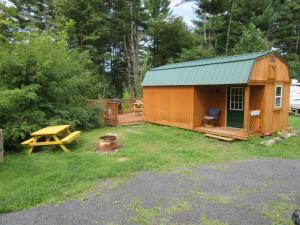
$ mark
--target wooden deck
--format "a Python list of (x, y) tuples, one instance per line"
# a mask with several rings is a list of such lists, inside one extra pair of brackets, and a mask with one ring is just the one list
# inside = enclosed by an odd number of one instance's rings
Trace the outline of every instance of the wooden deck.
[(193, 130), (206, 134), (210, 134), (237, 139), (242, 140), (246, 140), (248, 139), (250, 135), (249, 134), (246, 130), (237, 128), (221, 127), (197, 127)]
[(139, 124), (143, 121), (143, 117), (144, 116), (140, 115), (135, 114), (134, 117), (132, 113), (124, 113), (122, 114), (118, 114), (118, 120), (117, 125), (130, 125)]

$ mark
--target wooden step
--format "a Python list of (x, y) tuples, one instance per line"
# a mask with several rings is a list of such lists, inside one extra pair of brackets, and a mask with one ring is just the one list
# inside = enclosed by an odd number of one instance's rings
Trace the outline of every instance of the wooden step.
[(227, 137), (217, 135), (211, 134), (209, 134), (205, 133), (204, 136), (217, 139), (230, 142), (234, 140), (235, 140), (235, 139)]

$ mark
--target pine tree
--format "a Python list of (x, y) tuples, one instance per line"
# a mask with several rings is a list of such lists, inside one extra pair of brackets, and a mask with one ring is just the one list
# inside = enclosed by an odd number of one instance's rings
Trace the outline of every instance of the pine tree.
[(233, 52), (237, 54), (247, 53), (256, 52), (262, 51), (270, 49), (271, 45), (269, 41), (265, 38), (264, 33), (253, 24), (251, 22), (243, 31), (241, 37), (239, 41), (234, 47)]

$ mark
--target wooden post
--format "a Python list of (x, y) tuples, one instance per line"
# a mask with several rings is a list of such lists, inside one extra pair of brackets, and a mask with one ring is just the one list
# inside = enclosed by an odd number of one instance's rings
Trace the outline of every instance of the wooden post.
[(245, 128), (248, 132), (250, 128), (250, 105), (249, 107), (250, 101), (250, 87), (248, 85), (245, 87), (244, 104), (244, 130)]
[(3, 145), (4, 141), (3, 134), (3, 130), (1, 129), (0, 129), (0, 163), (3, 162), (4, 162), (4, 143)]

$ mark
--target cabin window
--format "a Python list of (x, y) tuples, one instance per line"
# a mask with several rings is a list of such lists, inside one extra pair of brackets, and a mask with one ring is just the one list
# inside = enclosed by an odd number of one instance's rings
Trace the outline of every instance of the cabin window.
[(276, 85), (275, 88), (275, 108), (281, 108), (282, 104), (282, 94), (283, 86), (281, 85)]
[(243, 110), (243, 92), (244, 88), (242, 87), (230, 87), (230, 110), (244, 111)]

